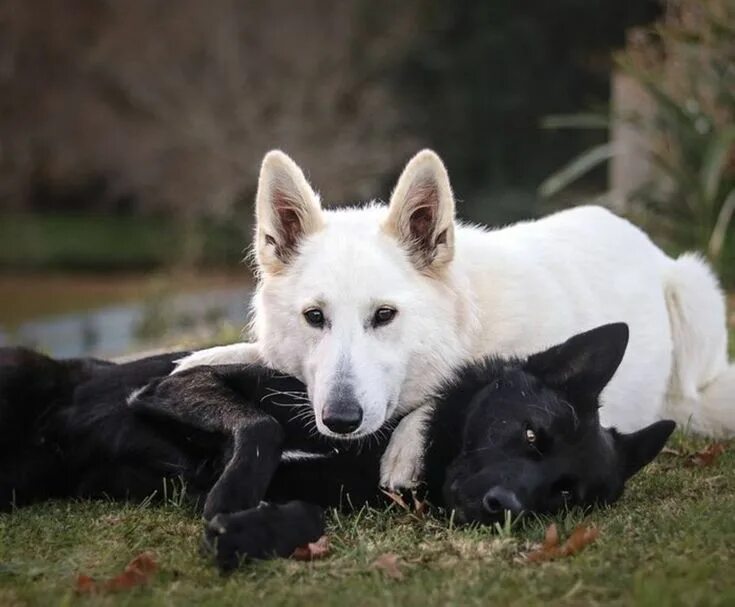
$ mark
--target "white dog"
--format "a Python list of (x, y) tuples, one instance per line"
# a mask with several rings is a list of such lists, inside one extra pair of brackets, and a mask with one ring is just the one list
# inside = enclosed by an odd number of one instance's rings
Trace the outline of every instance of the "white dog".
[(201, 364), (261, 362), (296, 376), (306, 383), (320, 433), (354, 439), (377, 431), (387, 419), (402, 417), (383, 460), (382, 481), (388, 487), (410, 487), (421, 469), (422, 423), (435, 391), (460, 364), (484, 355), (525, 356), (606, 322), (624, 321), (630, 325), (631, 339), (623, 363), (603, 395), (602, 422), (628, 432), (665, 417), (696, 431), (716, 435), (735, 435), (735, 366), (728, 364), (724, 297), (709, 267), (696, 255), (668, 258), (639, 228), (601, 208), (581, 207), (495, 231), (455, 222), (455, 204), (446, 170), (436, 153), (423, 150), (408, 163), (387, 205), (371, 204), (360, 208), (325, 210), (297, 165), (283, 153), (272, 150), (263, 160), (256, 203), (257, 227), (254, 244), (259, 280), (253, 306), (256, 343), (206, 349), (183, 359), (177, 371)]

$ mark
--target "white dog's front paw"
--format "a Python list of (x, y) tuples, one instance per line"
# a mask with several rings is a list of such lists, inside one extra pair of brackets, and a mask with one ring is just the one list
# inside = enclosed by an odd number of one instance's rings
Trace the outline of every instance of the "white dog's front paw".
[(176, 366), (172, 373), (179, 373), (195, 367), (202, 366), (212, 365), (212, 357), (205, 351), (193, 353), (177, 361), (176, 362)]
[(194, 352), (176, 362), (176, 367), (172, 373), (178, 373), (196, 367), (201, 366), (233, 364), (252, 364), (260, 362), (260, 352), (256, 343), (244, 343), (225, 346), (220, 346)]
[(423, 471), (423, 449), (417, 449), (416, 445), (406, 444), (397, 444), (391, 441), (381, 460), (381, 469), (380, 482), (381, 486), (391, 491), (412, 489), (417, 486)]
[(424, 407), (414, 411), (401, 420), (392, 435), (387, 448), (381, 459), (381, 486), (391, 490), (411, 489), (416, 487), (420, 480), (423, 472), (424, 442), (423, 428), (429, 408)]

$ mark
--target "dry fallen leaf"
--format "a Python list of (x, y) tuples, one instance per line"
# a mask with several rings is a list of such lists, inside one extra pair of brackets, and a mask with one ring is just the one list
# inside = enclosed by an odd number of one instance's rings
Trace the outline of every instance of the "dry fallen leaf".
[(330, 546), (328, 537), (323, 534), (316, 542), (310, 543), (305, 546), (298, 546), (290, 558), (301, 561), (310, 561), (325, 558), (330, 552)]
[(427, 501), (420, 499), (415, 491), (411, 491), (412, 496), (413, 508), (414, 513), (417, 517), (422, 518), (427, 514), (428, 508)]
[(579, 525), (561, 546), (559, 544), (559, 536), (556, 524), (550, 524), (546, 531), (545, 538), (543, 544), (535, 550), (526, 555), (526, 561), (531, 562), (541, 562), (555, 559), (561, 557), (571, 556), (576, 554), (595, 541), (599, 535), (598, 529), (592, 525)]
[(599, 536), (599, 532), (596, 526), (590, 525), (579, 525), (571, 534), (560, 548), (560, 554), (563, 556), (571, 556), (577, 554), (587, 546), (595, 541)]
[(406, 511), (410, 511), (410, 508), (401, 495), (401, 494), (384, 489), (381, 488), (381, 492), (383, 493), (392, 501), (402, 509)]
[(550, 549), (556, 548), (559, 544), (559, 535), (557, 525), (553, 522), (547, 529), (545, 533), (545, 537), (543, 547)]
[(404, 575), (400, 567), (400, 557), (394, 553), (386, 553), (379, 556), (371, 565), (373, 568), (377, 569), (390, 578), (397, 580), (403, 580)]
[(725, 446), (721, 443), (712, 443), (694, 454), (689, 456), (686, 461), (686, 465), (690, 467), (708, 467), (713, 465), (716, 461), (725, 451)]
[(89, 594), (99, 592), (114, 592), (127, 590), (147, 584), (152, 576), (157, 571), (158, 567), (153, 554), (145, 552), (137, 556), (129, 562), (120, 574), (102, 583), (98, 583), (89, 576), (81, 574), (76, 578), (74, 589), (78, 594)]
[(83, 574), (79, 574), (76, 579), (74, 585), (74, 591), (78, 594), (91, 594), (97, 592), (97, 587), (94, 579), (87, 575)]

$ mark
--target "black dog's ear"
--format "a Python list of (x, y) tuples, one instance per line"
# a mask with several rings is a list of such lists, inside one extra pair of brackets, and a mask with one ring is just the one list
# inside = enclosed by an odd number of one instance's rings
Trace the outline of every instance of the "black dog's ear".
[(654, 423), (636, 432), (628, 434), (622, 434), (612, 431), (622, 468), (623, 475), (626, 480), (635, 474), (642, 468), (655, 458), (662, 449), (676, 426), (672, 420), (663, 420)]
[(628, 326), (624, 323), (616, 323), (601, 326), (574, 336), (563, 343), (531, 356), (526, 361), (525, 370), (534, 375), (550, 387), (564, 390), (573, 398), (582, 398), (587, 402), (594, 402), (613, 376), (623, 358), (629, 338)]

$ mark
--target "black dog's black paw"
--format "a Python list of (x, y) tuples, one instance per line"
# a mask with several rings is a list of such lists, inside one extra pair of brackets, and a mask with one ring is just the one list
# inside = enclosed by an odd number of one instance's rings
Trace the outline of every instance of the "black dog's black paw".
[(322, 509), (315, 505), (300, 501), (292, 501), (284, 504), (264, 504), (258, 507), (230, 514), (218, 514), (206, 524), (203, 539), (203, 549), (213, 556), (218, 567), (225, 572), (233, 570), (243, 561), (290, 557), (298, 547), (318, 540), (324, 533), (324, 517)]

